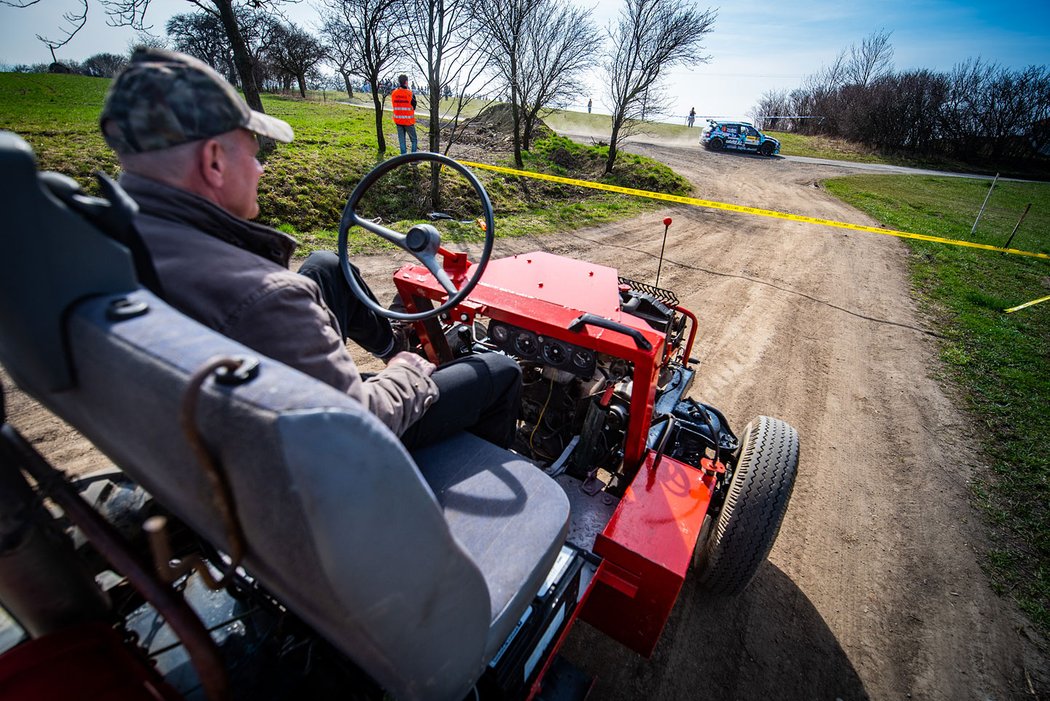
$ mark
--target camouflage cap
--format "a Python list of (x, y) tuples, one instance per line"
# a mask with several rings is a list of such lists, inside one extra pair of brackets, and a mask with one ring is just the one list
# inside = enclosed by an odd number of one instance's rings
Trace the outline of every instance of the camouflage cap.
[(111, 84), (100, 118), (100, 126), (106, 142), (119, 154), (148, 152), (214, 136), (240, 128), (287, 143), (293, 140), (293, 131), (285, 121), (252, 110), (229, 83), (204, 62), (187, 55), (156, 49), (139, 49), (132, 57), (128, 66)]

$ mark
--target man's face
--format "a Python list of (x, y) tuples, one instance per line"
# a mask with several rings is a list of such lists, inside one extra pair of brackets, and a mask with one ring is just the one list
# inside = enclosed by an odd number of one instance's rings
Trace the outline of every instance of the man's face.
[(257, 159), (258, 145), (256, 137), (253, 133), (243, 129), (238, 129), (224, 136), (221, 142), (228, 158), (228, 173), (223, 189), (223, 199), (222, 206), (231, 213), (245, 219), (253, 219), (259, 214), (258, 197), (258, 183), (264, 169)]

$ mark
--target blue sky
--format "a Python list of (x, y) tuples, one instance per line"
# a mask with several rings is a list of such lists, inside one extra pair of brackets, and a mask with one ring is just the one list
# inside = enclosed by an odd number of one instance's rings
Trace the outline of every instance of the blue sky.
[[(804, 4), (761, 0), (723, 5), (705, 45), (712, 61), (690, 69), (678, 69), (668, 74), (674, 113), (682, 119), (692, 106), (699, 115), (744, 116), (766, 90), (797, 87), (804, 76), (831, 62), (840, 50), (880, 29), (890, 31), (896, 69), (924, 68), (946, 70), (968, 58), (978, 58), (1016, 69), (1032, 64), (1050, 66), (1050, 1), (1022, 0), (1009, 3), (974, 0), (955, 2), (944, 0), (895, 0), (847, 2), (840, 0), (813, 0)], [(42, 0), (37, 5), (23, 9), (0, 6), (0, 64), (47, 62), (51, 56), (34, 34), (56, 35), (61, 12), (76, 8), (76, 0)], [(135, 35), (129, 30), (108, 27), (97, 0), (91, 0), (90, 23), (58, 56), (79, 60), (101, 51), (123, 53)], [(168, 16), (195, 9), (187, 0), (153, 0), (147, 16), (160, 34)], [(309, 28), (316, 20), (311, 0), (286, 7), (291, 20)], [(595, 20), (602, 27), (615, 17), (621, 0), (582, 3), (595, 8)], [(593, 97), (596, 111), (603, 111), (599, 76), (589, 76), (580, 91)], [(698, 7), (716, 6), (701, 2)]]

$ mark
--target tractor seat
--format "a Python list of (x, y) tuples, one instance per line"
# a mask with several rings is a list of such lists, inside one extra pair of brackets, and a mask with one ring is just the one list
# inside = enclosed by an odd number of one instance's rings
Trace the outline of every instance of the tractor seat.
[[(0, 268), (0, 361), (21, 388), (87, 437), (166, 508), (221, 550), (230, 550), (209, 482), (178, 423), (180, 405), (192, 375), (214, 357), (254, 357), (260, 364), (255, 378), (230, 386), (206, 379), (197, 404), (194, 424), (230, 484), (247, 547), (243, 565), (271, 593), (399, 699), (463, 699), (527, 607), (556, 558), (568, 528), (569, 505), (556, 482), (519, 457), (468, 434), (458, 434), (410, 455), (393, 433), (355, 401), (331, 387), (257, 353), (189, 319), (137, 283), (130, 254), (41, 184), (30, 149), (16, 135), (0, 132), (0, 194), (10, 221), (3, 231), (6, 254)], [(54, 261), (53, 266), (25, 265), (30, 260)]]

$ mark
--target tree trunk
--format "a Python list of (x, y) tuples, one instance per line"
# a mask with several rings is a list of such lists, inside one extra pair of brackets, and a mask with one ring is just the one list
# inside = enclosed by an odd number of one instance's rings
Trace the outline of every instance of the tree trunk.
[(297, 78), (299, 89), (300, 94), (303, 99), (306, 99), (306, 86), (305, 75), (299, 74), (301, 75), (297, 75)]
[(383, 157), (386, 152), (385, 136), (383, 130), (383, 104), (384, 100), (380, 97), (378, 86), (378, 78), (374, 76), (370, 80), (371, 84), (375, 118), (377, 139), (377, 153), (379, 157)]
[[(436, 153), (440, 152), (441, 125), (440, 120), (440, 97), (441, 89), (440, 82), (437, 77), (440, 73), (440, 57), (432, 62), (434, 69), (433, 77), (428, 79), (429, 99), (429, 131), (428, 138), (431, 152)], [(432, 163), (430, 171), (430, 195), (431, 205), (434, 211), (441, 211), (442, 201), (440, 189), (440, 170), (437, 163)]]
[(622, 119), (614, 117), (611, 134), (605, 170), (606, 174), (612, 173), (616, 158), (617, 152), (618, 137), (622, 124)]
[[(220, 18), (234, 54), (234, 60), (240, 79), (245, 99), (250, 108), (258, 112), (264, 113), (260, 95), (252, 68), (252, 61), (246, 45), (237, 23), (232, 4), (232, 0), (213, 0), (220, 14)], [(261, 152), (265, 153), (273, 151), (275, 147), (275, 141), (267, 137), (259, 136), (258, 141)]]
[(511, 91), (511, 103), (513, 126), (513, 140), (514, 160), (517, 168), (523, 168), (523, 164), (521, 142), (521, 117), (519, 107), (519, 96), (517, 84), (517, 68), (516, 59), (512, 51), (511, 60), (511, 73), (510, 77)]
[(522, 141), (522, 151), (529, 151), (531, 144), (531, 135), (534, 123), (535, 123), (535, 115), (531, 113), (527, 110), (523, 118)]
[(350, 79), (350, 74), (345, 72), (341, 74), (344, 79), (346, 90), (348, 94), (349, 99), (353, 100), (353, 88)]

